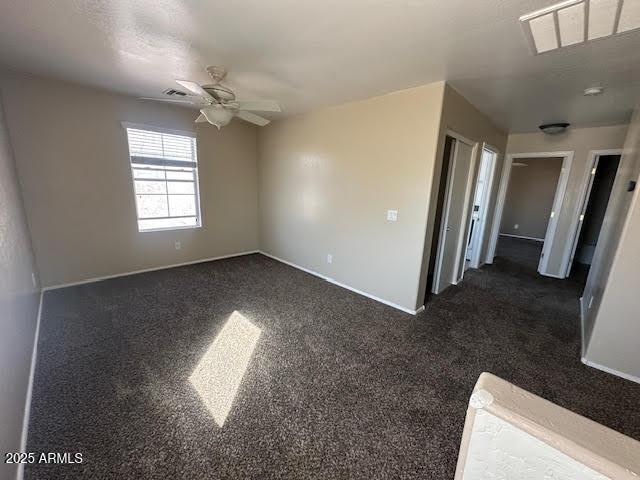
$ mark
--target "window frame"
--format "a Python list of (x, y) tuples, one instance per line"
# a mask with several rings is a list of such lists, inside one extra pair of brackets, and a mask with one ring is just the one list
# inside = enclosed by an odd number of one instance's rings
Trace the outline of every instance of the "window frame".
[[(128, 166), (131, 182), (133, 197), (136, 213), (136, 225), (139, 233), (146, 233), (179, 230), (195, 229), (202, 228), (203, 224), (200, 196), (198, 164), (198, 145), (196, 133), (192, 131), (187, 131), (170, 129), (149, 125), (126, 122), (120, 122), (124, 129), (127, 142), (127, 150)], [(153, 217), (141, 217), (139, 211), (134, 172), (129, 142), (128, 129), (142, 130), (164, 134), (183, 136), (195, 139), (195, 152), (196, 150), (195, 166), (191, 168), (194, 176), (195, 215), (181, 216)], [(196, 221), (196, 225), (188, 225), (165, 227), (142, 229), (140, 227), (140, 220), (164, 220), (184, 218), (191, 218), (195, 216)], [(156, 169), (151, 164), (149, 170), (168, 172), (165, 168), (156, 167)], [(193, 183), (190, 181), (183, 181), (189, 183)], [(165, 172), (165, 182), (167, 181)], [(169, 196), (168, 189), (166, 195)], [(177, 172), (184, 170), (175, 170)]]

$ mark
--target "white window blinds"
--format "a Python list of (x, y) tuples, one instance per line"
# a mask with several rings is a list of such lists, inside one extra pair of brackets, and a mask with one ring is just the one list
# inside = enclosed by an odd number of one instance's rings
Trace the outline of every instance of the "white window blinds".
[(127, 127), (130, 159), (134, 186), (139, 231), (147, 231), (197, 227), (201, 225), (198, 188), (196, 139), (193, 137)]

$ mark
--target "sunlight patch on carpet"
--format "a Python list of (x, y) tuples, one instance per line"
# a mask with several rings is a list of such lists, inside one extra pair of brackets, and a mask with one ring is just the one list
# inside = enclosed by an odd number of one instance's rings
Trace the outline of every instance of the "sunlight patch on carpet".
[(257, 343), (261, 330), (235, 310), (231, 315), (188, 379), (211, 414), (218, 426), (222, 427), (229, 413)]

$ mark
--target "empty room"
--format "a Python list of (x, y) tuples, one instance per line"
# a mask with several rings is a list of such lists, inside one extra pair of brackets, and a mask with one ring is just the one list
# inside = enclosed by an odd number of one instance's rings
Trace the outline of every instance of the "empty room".
[(161, 478), (386, 479), (633, 479), (640, 475), (640, 188), (640, 0), (516, 0), (499, 4), (486, 0), (351, 0), (346, 2), (123, 0), (0, 1), (0, 422), (1, 480)]
[(553, 226), (551, 213), (558, 209), (556, 198), (562, 198), (562, 192), (558, 192), (563, 161), (563, 157), (546, 157), (542, 158), (521, 158), (511, 163), (511, 170), (503, 209), (497, 254), (530, 269), (538, 270), (545, 244), (553, 239), (553, 233), (549, 227)]

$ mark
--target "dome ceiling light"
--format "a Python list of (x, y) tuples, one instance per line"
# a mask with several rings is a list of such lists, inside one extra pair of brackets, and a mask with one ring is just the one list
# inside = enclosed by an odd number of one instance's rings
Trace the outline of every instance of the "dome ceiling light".
[(545, 134), (554, 135), (564, 133), (571, 124), (564, 122), (559, 123), (553, 123), (540, 125), (539, 127)]

